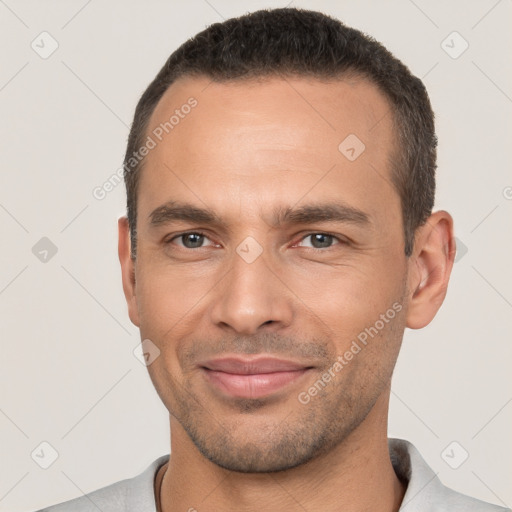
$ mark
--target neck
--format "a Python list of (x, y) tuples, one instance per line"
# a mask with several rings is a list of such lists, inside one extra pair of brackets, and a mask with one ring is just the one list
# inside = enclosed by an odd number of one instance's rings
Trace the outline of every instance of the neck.
[(397, 512), (406, 490), (394, 472), (389, 456), (387, 436), (387, 397), (381, 396), (367, 417), (356, 430), (333, 450), (293, 469), (272, 473), (239, 473), (223, 469), (205, 458), (197, 449), (179, 423), (171, 416), (171, 457), (162, 482), (161, 495), (161, 512), (172, 512), (180, 510), (215, 510), (221, 512), (248, 511), (269, 512), (281, 508), (292, 512), (315, 511), (332, 512), (341, 510), (383, 512)]

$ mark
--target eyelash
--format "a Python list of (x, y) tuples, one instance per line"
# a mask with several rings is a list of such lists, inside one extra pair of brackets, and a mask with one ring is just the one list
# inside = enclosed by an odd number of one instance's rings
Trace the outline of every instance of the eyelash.
[[(307, 249), (317, 252), (326, 252), (332, 249), (337, 245), (347, 245), (348, 241), (334, 234), (328, 232), (318, 231), (315, 231), (304, 234), (298, 242), (301, 242), (308, 237), (314, 235), (318, 234), (325, 235), (329, 236), (338, 241), (338, 244), (326, 248), (304, 247)], [(186, 235), (194, 234), (203, 236), (208, 238), (208, 234), (204, 232), (200, 231), (188, 231), (174, 236), (170, 239), (164, 242), (167, 245), (171, 243), (176, 239), (180, 238)], [(201, 247), (193, 249), (182, 247), (183, 249), (192, 251), (193, 250), (203, 249), (205, 247)]]

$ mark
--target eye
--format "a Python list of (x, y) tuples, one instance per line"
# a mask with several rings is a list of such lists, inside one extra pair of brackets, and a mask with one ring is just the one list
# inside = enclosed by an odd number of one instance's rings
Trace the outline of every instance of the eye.
[[(317, 250), (328, 249), (335, 245), (345, 244), (347, 243), (344, 239), (328, 233), (317, 232), (305, 235), (297, 245)], [(204, 243), (206, 239), (211, 241), (204, 232), (195, 231), (193, 232), (188, 232), (173, 236), (174, 237), (164, 242), (167, 244), (175, 243), (176, 240), (181, 241), (175, 245), (177, 245), (186, 249), (199, 249), (205, 247)], [(308, 245), (303, 245), (304, 241), (308, 239), (312, 242)], [(208, 245), (215, 245), (213, 242)]]
[(329, 249), (333, 245), (333, 241), (338, 241), (334, 245), (337, 245), (346, 243), (345, 241), (329, 233), (318, 232), (308, 234), (301, 239), (301, 242), (309, 238), (311, 241), (311, 245), (304, 246), (307, 247), (318, 250), (325, 249)]
[(209, 240), (205, 234), (201, 232), (187, 232), (175, 236), (165, 242), (166, 244), (170, 244), (177, 240), (181, 240), (181, 243), (176, 244), (187, 249), (193, 249), (202, 248), (204, 240)]

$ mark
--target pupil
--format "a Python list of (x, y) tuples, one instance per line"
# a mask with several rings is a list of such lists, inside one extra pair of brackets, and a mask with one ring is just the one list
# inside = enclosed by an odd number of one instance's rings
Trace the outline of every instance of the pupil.
[[(317, 234), (313, 235), (313, 246), (318, 249), (317, 245), (318, 246), (317, 242), (319, 242), (320, 247), (328, 247), (332, 235), (328, 235), (319, 233), (320, 234)], [(324, 240), (322, 243), (322, 239)]]
[[(185, 245), (190, 248), (199, 247), (200, 247), (204, 236), (196, 233), (193, 233), (186, 236), (185, 239), (186, 240)], [(195, 237), (195, 240), (192, 239)], [(190, 242), (191, 240), (191, 243), (187, 243)]]

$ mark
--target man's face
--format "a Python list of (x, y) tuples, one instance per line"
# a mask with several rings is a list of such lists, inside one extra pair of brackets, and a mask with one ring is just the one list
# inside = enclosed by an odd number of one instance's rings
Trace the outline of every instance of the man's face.
[[(170, 130), (147, 156), (139, 184), (134, 298), (130, 305), (130, 319), (140, 327), (142, 339), (150, 339), (161, 353), (148, 368), (155, 387), (179, 429), (183, 429), (203, 455), (220, 466), (239, 471), (272, 471), (294, 467), (332, 449), (365, 422), (385, 421), (390, 380), (403, 334), (407, 304), (407, 271), (399, 195), (391, 184), (390, 157), (395, 143), (388, 103), (376, 87), (363, 80), (342, 80), (328, 84), (313, 80), (275, 78), (263, 82), (211, 83), (207, 79), (187, 78), (172, 84), (151, 117), (148, 136), (193, 97), (198, 101)], [(183, 216), (188, 206), (211, 211), (216, 218)], [(326, 205), (337, 207), (339, 215), (324, 219), (320, 214), (332, 211)], [(182, 215), (173, 215), (164, 205), (178, 207)]]

